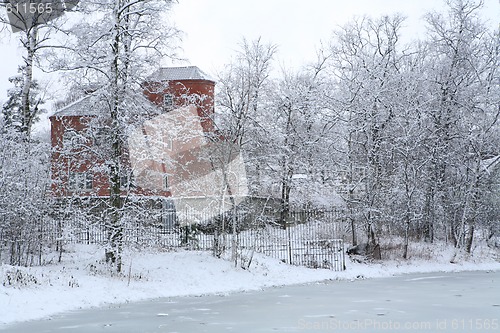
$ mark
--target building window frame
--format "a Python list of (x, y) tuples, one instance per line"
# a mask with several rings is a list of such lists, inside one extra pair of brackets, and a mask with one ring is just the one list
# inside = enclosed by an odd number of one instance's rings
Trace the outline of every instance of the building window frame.
[(162, 104), (163, 102), (163, 108), (166, 110), (172, 110), (174, 106), (174, 98), (172, 94), (164, 94)]
[(72, 191), (91, 191), (93, 188), (93, 174), (90, 172), (78, 172), (70, 171), (68, 175), (68, 188)]
[(167, 174), (163, 174), (162, 183), (162, 188), (164, 191), (168, 191), (169, 189), (169, 175)]
[(62, 144), (63, 148), (73, 148), (74, 140), (77, 134), (76, 131), (72, 130), (65, 130), (62, 136)]
[(126, 190), (136, 188), (135, 179), (133, 172), (129, 171), (131, 172), (121, 173), (120, 176), (120, 187), (122, 190)]
[[(68, 150), (66, 149), (72, 150), (77, 149), (89, 144), (89, 140), (83, 133), (74, 129), (68, 129), (66, 130), (65, 130), (62, 136), (62, 145), (63, 149)], [(91, 142), (90, 142), (91, 145), (93, 143)]]

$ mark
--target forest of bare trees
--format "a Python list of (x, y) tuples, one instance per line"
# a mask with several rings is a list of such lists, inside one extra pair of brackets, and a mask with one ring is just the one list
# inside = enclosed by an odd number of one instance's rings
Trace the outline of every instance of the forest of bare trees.
[[(423, 21), (427, 30), (425, 39), (404, 42), (402, 30), (405, 20), (403, 16), (359, 17), (336, 29), (317, 54), (317, 60), (298, 69), (285, 69), (278, 65), (279, 44), (266, 43), (261, 39), (241, 41), (240, 50), (216, 77), (216, 125), (227, 140), (227, 154), (243, 153), (251, 196), (270, 198), (279, 202), (277, 218), (283, 220), (291, 210), (335, 209), (342, 212), (341, 220), (347, 225), (349, 236), (345, 241), (354, 245), (361, 243), (378, 244), (384, 237), (395, 236), (401, 238), (403, 259), (409, 257), (409, 241), (434, 242), (445, 241), (466, 252), (471, 252), (476, 236), (484, 240), (500, 237), (500, 71), (500, 35), (498, 30), (489, 29), (478, 14), (483, 2), (471, 0), (447, 1), (447, 12), (427, 14)], [(21, 265), (43, 264), (42, 253), (55, 247), (37, 234), (49, 220), (74, 213), (87, 216), (85, 212), (68, 204), (65, 215), (54, 214), (55, 200), (50, 194), (50, 146), (47, 138), (32, 136), (32, 128), (43, 109), (44, 96), (33, 73), (34, 66), (66, 78), (70, 89), (66, 103), (82, 95), (90, 87), (98, 92), (100, 105), (106, 105), (107, 123), (106, 157), (111, 189), (104, 218), (109, 236), (105, 254), (120, 272), (123, 245), (122, 224), (133, 217), (140, 226), (140, 214), (130, 215), (120, 199), (120, 176), (124, 139), (130, 124), (152, 109), (145, 101), (140, 86), (146, 76), (157, 69), (162, 58), (174, 58), (179, 33), (163, 19), (173, 4), (170, 0), (91, 0), (82, 2), (72, 9), (70, 23), (62, 17), (25, 27), (18, 35), (25, 52), (18, 76), (11, 78), (12, 85), (0, 119), (0, 262)], [(0, 21), (5, 27), (10, 23), (5, 16)]]

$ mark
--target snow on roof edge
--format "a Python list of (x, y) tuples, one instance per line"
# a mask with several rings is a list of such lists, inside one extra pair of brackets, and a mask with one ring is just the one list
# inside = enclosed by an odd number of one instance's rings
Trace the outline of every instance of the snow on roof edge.
[(177, 67), (161, 67), (146, 79), (151, 80), (171, 81), (180, 80), (205, 80), (213, 82), (217, 81), (209, 75), (198, 67), (196, 66), (181, 66)]
[(58, 117), (56, 116), (64, 115), (63, 113), (69, 109), (82, 102), (86, 99), (91, 97), (90, 95), (86, 95), (72, 102), (58, 110), (51, 116), (53, 116)]

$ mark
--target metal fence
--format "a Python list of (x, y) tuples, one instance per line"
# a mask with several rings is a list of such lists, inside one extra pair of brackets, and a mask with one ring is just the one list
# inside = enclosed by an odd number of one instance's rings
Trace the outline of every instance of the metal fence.
[[(220, 223), (225, 220), (226, 229), (222, 230), (211, 225), (189, 225), (181, 226), (175, 223), (154, 223), (145, 224), (137, 219), (133, 219), (123, 224), (123, 238), (125, 244), (142, 248), (148, 247), (173, 248), (185, 248), (195, 250), (213, 250), (217, 247), (228, 251), (236, 244), (239, 253), (255, 251), (280, 260), (288, 264), (299, 265), (316, 268), (325, 268), (339, 271), (345, 269), (344, 247), (342, 237), (342, 225), (339, 221), (339, 213), (335, 211), (301, 211), (289, 213), (285, 223), (281, 224), (275, 222), (271, 219), (256, 218), (252, 220), (246, 219), (245, 224), (233, 229), (231, 223), (231, 217), (227, 218), (223, 217), (213, 223)], [(78, 218), (75, 216), (62, 220), (45, 221), (40, 236), (48, 242), (96, 244), (105, 244), (107, 240), (107, 230), (104, 222), (89, 223), (87, 218)]]
[(345, 264), (343, 240), (336, 237), (339, 224), (330, 222), (313, 221), (302, 224), (288, 224), (283, 228), (269, 227), (258, 230), (252, 230), (238, 234), (238, 242), (243, 249), (253, 249), (271, 257), (279, 259), (288, 264), (299, 265), (314, 268), (325, 268), (339, 271), (345, 269)]

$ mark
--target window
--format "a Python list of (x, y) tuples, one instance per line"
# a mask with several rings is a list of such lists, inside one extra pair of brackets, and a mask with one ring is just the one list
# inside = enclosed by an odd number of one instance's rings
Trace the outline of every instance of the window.
[(66, 130), (63, 135), (62, 140), (63, 148), (68, 149), (73, 149), (86, 144), (87, 140), (85, 136), (81, 133), (76, 132), (78, 131), (72, 130)]
[(163, 177), (163, 190), (167, 191), (169, 188), (169, 180), (168, 175), (164, 174)]
[(91, 173), (87, 172), (70, 172), (68, 181), (69, 189), (73, 191), (86, 190), (91, 190), (93, 187), (93, 176)]
[(123, 189), (135, 188), (135, 183), (133, 173), (131, 172), (123, 174), (120, 175), (120, 187)]
[(109, 129), (105, 128), (100, 128), (93, 131), (93, 136), (94, 144), (99, 147), (105, 146), (109, 144), (110, 139), (110, 133)]
[(173, 107), (173, 96), (170, 94), (165, 94), (163, 97), (163, 107), (167, 110), (171, 110)]
[(76, 135), (76, 132), (72, 130), (66, 130), (63, 135), (62, 143), (64, 148), (68, 148), (72, 147), (73, 143), (73, 139)]
[(165, 150), (172, 151), (173, 147), (173, 141), (171, 137), (166, 137), (164, 134), (162, 143)]

